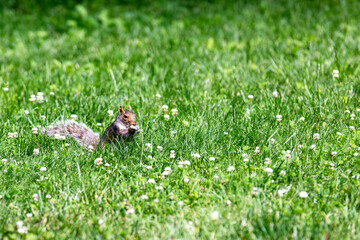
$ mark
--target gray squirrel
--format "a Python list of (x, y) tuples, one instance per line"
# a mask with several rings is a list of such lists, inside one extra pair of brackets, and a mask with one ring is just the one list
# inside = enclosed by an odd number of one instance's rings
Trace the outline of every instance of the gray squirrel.
[(94, 149), (99, 146), (103, 147), (107, 143), (111, 142), (115, 140), (121, 140), (132, 139), (140, 128), (136, 124), (136, 115), (131, 111), (131, 107), (129, 106), (128, 110), (124, 110), (121, 105), (116, 119), (105, 131), (101, 138), (99, 138), (99, 134), (94, 132), (88, 127), (83, 123), (79, 123), (73, 120), (60, 121), (45, 128), (44, 131), (45, 135), (52, 137), (61, 136), (67, 136), (72, 138), (81, 145), (85, 147), (90, 149)]

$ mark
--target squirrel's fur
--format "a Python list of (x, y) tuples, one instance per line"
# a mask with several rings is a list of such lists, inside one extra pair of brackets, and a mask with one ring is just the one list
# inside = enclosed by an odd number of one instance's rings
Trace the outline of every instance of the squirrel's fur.
[(95, 148), (99, 145), (103, 146), (106, 143), (111, 142), (115, 140), (124, 140), (135, 135), (138, 129), (139, 129), (136, 125), (136, 118), (135, 113), (131, 112), (131, 108), (129, 105), (129, 110), (125, 110), (120, 106), (118, 115), (116, 119), (105, 131), (100, 140), (99, 138), (99, 134), (94, 132), (83, 123), (79, 123), (73, 120), (60, 121), (45, 128), (44, 133), (48, 136), (54, 137), (57, 136), (67, 136), (72, 138), (81, 145), (85, 147), (90, 147)]

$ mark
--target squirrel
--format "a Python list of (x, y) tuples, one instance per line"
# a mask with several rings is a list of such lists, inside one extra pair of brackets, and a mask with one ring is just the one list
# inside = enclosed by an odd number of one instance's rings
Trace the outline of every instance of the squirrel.
[(84, 123), (79, 123), (73, 120), (60, 121), (45, 128), (44, 132), (46, 135), (51, 137), (66, 136), (73, 138), (77, 142), (90, 150), (90, 149), (94, 149), (99, 146), (103, 147), (107, 143), (109, 143), (115, 140), (121, 140), (132, 139), (140, 128), (136, 124), (136, 115), (131, 111), (131, 107), (129, 106), (128, 110), (124, 110), (121, 105), (116, 119), (105, 131), (101, 138), (99, 138), (99, 134), (94, 132), (88, 127)]

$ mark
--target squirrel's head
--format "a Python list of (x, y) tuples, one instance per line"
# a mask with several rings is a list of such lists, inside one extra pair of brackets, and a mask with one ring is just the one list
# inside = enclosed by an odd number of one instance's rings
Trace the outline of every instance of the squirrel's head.
[(120, 106), (119, 111), (119, 115), (118, 113), (117, 119), (121, 121), (126, 127), (130, 127), (131, 125), (135, 126), (136, 124), (136, 115), (131, 111), (131, 107), (129, 106), (128, 110), (124, 110), (122, 106)]

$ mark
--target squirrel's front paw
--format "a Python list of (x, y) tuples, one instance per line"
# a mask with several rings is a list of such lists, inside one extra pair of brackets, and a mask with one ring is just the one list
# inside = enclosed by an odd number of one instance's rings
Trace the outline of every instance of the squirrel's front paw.
[(130, 130), (135, 132), (139, 130), (139, 128), (136, 124), (136, 126), (132, 125), (133, 126), (130, 126), (129, 130), (130, 128)]

